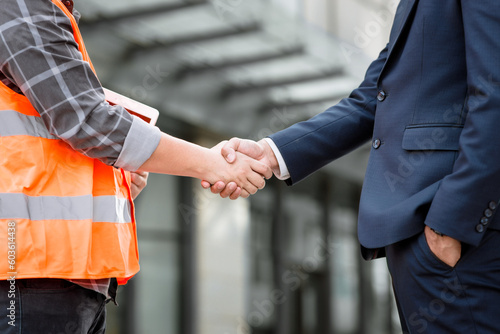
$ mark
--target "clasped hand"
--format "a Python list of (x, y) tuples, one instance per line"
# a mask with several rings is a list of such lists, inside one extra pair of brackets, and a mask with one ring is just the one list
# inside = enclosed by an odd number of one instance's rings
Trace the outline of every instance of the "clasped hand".
[[(240, 197), (248, 198), (250, 194), (254, 194), (258, 189), (262, 189), (265, 185), (264, 179), (269, 179), (274, 171), (278, 166), (275, 156), (268, 144), (262, 140), (258, 142), (237, 138), (233, 138), (228, 141), (224, 141), (211, 149), (217, 152), (231, 165), (236, 165), (244, 163), (251, 164), (253, 173), (250, 173), (248, 179), (251, 185), (247, 184), (243, 185), (235, 180), (228, 182), (224, 180), (219, 180), (215, 183), (211, 183), (207, 181), (202, 181), (202, 187), (206, 189), (211, 189), (212, 193), (217, 194), (224, 198), (236, 199)], [(254, 177), (256, 172), (260, 173), (257, 179)]]

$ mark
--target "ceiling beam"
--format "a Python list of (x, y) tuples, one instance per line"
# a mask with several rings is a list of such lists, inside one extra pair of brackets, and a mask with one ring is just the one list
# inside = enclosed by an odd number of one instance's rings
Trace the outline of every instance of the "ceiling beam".
[(261, 31), (262, 27), (259, 23), (251, 23), (251, 24), (239, 26), (234, 26), (223, 29), (208, 32), (200, 34), (194, 34), (171, 39), (159, 40), (155, 40), (151, 42), (141, 43), (140, 44), (131, 41), (128, 52), (149, 52), (158, 49), (163, 49), (181, 45), (203, 42), (223, 38), (243, 35), (248, 34), (257, 33)]
[(302, 83), (312, 81), (320, 80), (340, 76), (344, 74), (343, 68), (335, 68), (327, 70), (320, 73), (308, 73), (296, 76), (296, 77), (256, 82), (237, 84), (232, 84), (225, 87), (221, 93), (221, 97), (226, 97), (233, 94), (238, 93), (244, 93), (257, 90), (261, 90), (275, 87), (288, 85)]
[(195, 64), (186, 65), (182, 68), (180, 68), (176, 74), (177, 79), (181, 79), (190, 74), (198, 74), (210, 71), (215, 71), (222, 70), (233, 67), (249, 65), (262, 62), (300, 55), (305, 53), (305, 48), (301, 45), (290, 48), (284, 49), (280, 52), (270, 52), (243, 57), (230, 59), (230, 58), (223, 59), (216, 62), (202, 62)]
[(191, 8), (197, 6), (209, 4), (207, 0), (196, 0), (192, 1), (175, 3), (169, 3), (152, 6), (149, 8), (140, 8), (125, 12), (120, 12), (110, 15), (97, 15), (94, 17), (83, 17), (78, 24), (85, 27), (96, 25), (104, 25), (115, 24), (118, 22), (131, 19), (140, 19), (155, 15)]
[(265, 113), (276, 108), (278, 109), (300, 107), (313, 104), (320, 103), (337, 101), (341, 99), (346, 97), (349, 93), (345, 93), (343, 94), (334, 94), (326, 96), (322, 96), (311, 99), (301, 100), (292, 100), (294, 99), (280, 101), (272, 100), (267, 101), (262, 104), (259, 109), (258, 109), (260, 113)]

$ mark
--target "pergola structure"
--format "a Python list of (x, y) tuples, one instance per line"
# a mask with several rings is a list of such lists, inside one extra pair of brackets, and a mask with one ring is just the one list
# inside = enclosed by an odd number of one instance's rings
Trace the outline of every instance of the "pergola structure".
[[(301, 19), (292, 16), (269, 0), (82, 0), (74, 5), (82, 15), (80, 25), (86, 44), (103, 86), (157, 108), (160, 112), (159, 127), (168, 133), (207, 145), (234, 136), (257, 139), (318, 114), (348, 95), (361, 80), (347, 59), (338, 39)], [(251, 327), (253, 334), (352, 333), (378, 333), (365, 322), (354, 323), (353, 331), (342, 332), (334, 322), (342, 323), (344, 311), (335, 302), (348, 285), (353, 292), (349, 306), (362, 319), (373, 317), (374, 286), (371, 268), (357, 260), (355, 226), (357, 202), (370, 146), (364, 146), (329, 165), (304, 184), (285, 191), (282, 182), (273, 181), (260, 195), (253, 197), (250, 208), (251, 280), (247, 293), (246, 327), (239, 322), (226, 334), (243, 333)], [(124, 322), (114, 325), (124, 334), (139, 332), (148, 320), (161, 322), (163, 314), (169, 322), (175, 321), (168, 333), (199, 334), (223, 332), (206, 328), (199, 310), (199, 296), (200, 236), (204, 224), (191, 224), (178, 209), (195, 208), (188, 216), (207, 216), (208, 211), (197, 206), (189, 180), (153, 178), (148, 191), (138, 202), (138, 215), (143, 216), (139, 231), (144, 276), (124, 290), (125, 299), (119, 311)], [(354, 249), (353, 279), (345, 279), (344, 267), (328, 256), (314, 272), (303, 272), (307, 247), (314, 247), (307, 232), (328, 243), (332, 232), (349, 240), (340, 242), (345, 249)], [(290, 303), (275, 305), (272, 314), (264, 316), (262, 323), (255, 323), (260, 303), (269, 299), (269, 290), (285, 291)], [(150, 307), (167, 307), (170, 314), (160, 313), (158, 318), (140, 308), (147, 295), (157, 298), (171, 298), (176, 300)], [(290, 270), (307, 278), (296, 292), (281, 277)], [(391, 307), (378, 311), (387, 315), (382, 333), (390, 333)], [(152, 203), (163, 195), (170, 199), (164, 208)], [(154, 284), (163, 284), (167, 293), (150, 288)], [(161, 269), (157, 263), (166, 259), (173, 262)], [(149, 322), (148, 332), (161, 332)], [(159, 281), (160, 272), (171, 278)], [(289, 245), (303, 245), (304, 252), (299, 250)], [(312, 302), (315, 312), (307, 309)], [(223, 204), (220, 211), (230, 210)], [(213, 319), (219, 321), (214, 310)], [(314, 332), (305, 329), (314, 326)], [(334, 206), (348, 208), (338, 210)]]
[[(82, 14), (81, 27), (104, 86), (156, 107), (161, 113), (218, 134), (223, 138), (234, 136), (257, 139), (321, 112), (347, 95), (358, 84), (359, 79), (351, 74), (344, 55), (337, 40), (300, 20), (292, 18), (268, 1), (260, 0), (177, 0), (105, 1), (88, 0), (77, 5)], [(366, 160), (366, 151), (348, 160), (342, 171), (361, 181), (364, 166), (351, 161)]]

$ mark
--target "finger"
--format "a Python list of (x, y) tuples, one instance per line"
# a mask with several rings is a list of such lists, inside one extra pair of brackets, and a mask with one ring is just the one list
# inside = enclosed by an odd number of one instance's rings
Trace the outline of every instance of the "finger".
[(243, 190), (242, 188), (240, 197), (244, 198), (248, 198), (250, 196), (250, 192), (249, 194), (244, 188)]
[(143, 188), (136, 186), (138, 185), (132, 184), (131, 187), (131, 191), (132, 199), (134, 199), (135, 200), (141, 192)]
[(226, 185), (223, 181), (219, 181), (212, 185), (211, 188), (211, 192), (214, 194), (219, 194), (226, 186)]
[(140, 176), (136, 173), (135, 172), (131, 172), (130, 175), (132, 184), (133, 183), (134, 184), (139, 177)]
[[(256, 172), (252, 169), (251, 171), (246, 174), (247, 181), (254, 187), (256, 188), (255, 192), (260, 189), (263, 189), (265, 186), (265, 180), (266, 180), (260, 173)], [(250, 193), (253, 194), (252, 189), (247, 186), (243, 187)]]
[(201, 186), (205, 189), (209, 189), (211, 186), (211, 185), (208, 181), (202, 180), (201, 182)]
[[(260, 182), (256, 180), (258, 179), (262, 180), (263, 183), (263, 178), (259, 175), (255, 173), (253, 174), (257, 175), (257, 179), (252, 176), (253, 180), (249, 180), (249, 182), (246, 182), (246, 184), (242, 186), (242, 189), (249, 193), (250, 194), (255, 194), (259, 189)], [(259, 185), (255, 185), (253, 182), (257, 183)]]
[[(267, 179), (271, 178), (273, 174), (271, 167), (259, 161), (258, 161), (251, 157), (245, 155), (237, 151), (237, 156), (239, 161), (240, 160), (248, 165), (252, 171)], [(255, 182), (254, 185), (256, 185)]]
[(145, 173), (131, 173), (131, 179), (132, 185), (135, 185), (140, 188), (144, 188), (147, 184), (147, 179), (148, 173), (144, 174)]
[(139, 194), (140, 192), (135, 185), (132, 185), (131, 188), (131, 195), (133, 200), (135, 200)]
[(239, 139), (238, 146), (234, 150), (238, 152), (257, 160), (259, 160), (263, 158), (264, 150), (262, 146), (257, 142), (252, 140), (246, 139)]
[(237, 199), (241, 196), (242, 192), (242, 189), (239, 187), (237, 187), (235, 191), (230, 195), (230, 199), (232, 200), (236, 200)]
[(264, 188), (266, 183), (264, 178), (259, 174), (254, 172), (254, 173), (251, 174), (247, 176), (249, 182), (256, 188), (255, 192), (257, 192), (257, 190), (262, 189)]
[(238, 187), (236, 183), (234, 182), (229, 182), (226, 187), (220, 192), (220, 196), (223, 198), (226, 198), (230, 196)]
[(258, 173), (263, 177), (266, 179), (270, 179), (273, 175), (273, 172), (271, 168), (265, 164), (262, 163), (255, 160), (251, 161), (250, 162), (250, 166), (252, 170)]
[[(259, 186), (263, 186), (262, 182), (260, 182), (259, 178), (263, 178), (270, 179), (273, 175), (273, 170), (267, 165), (250, 157), (244, 155), (238, 152), (237, 155), (238, 156), (238, 160), (241, 160), (249, 165), (251, 170), (259, 175), (260, 176), (256, 179), (258, 183), (251, 182), (256, 186), (259, 187)], [(264, 183), (265, 185), (265, 180)]]

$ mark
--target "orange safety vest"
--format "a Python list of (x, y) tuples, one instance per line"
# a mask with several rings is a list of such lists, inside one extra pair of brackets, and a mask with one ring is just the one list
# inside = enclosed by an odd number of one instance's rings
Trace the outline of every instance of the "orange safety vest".
[[(119, 284), (123, 284), (139, 270), (137, 241), (133, 202), (131, 197), (130, 174), (88, 157), (74, 150), (65, 142), (49, 133), (40, 116), (24, 95), (18, 94), (0, 82), (0, 153), (0, 280), (30, 278), (92, 279), (116, 277)], [(52, 0), (71, 20), (74, 36), (85, 61), (90, 61), (74, 17), (59, 0)]]

